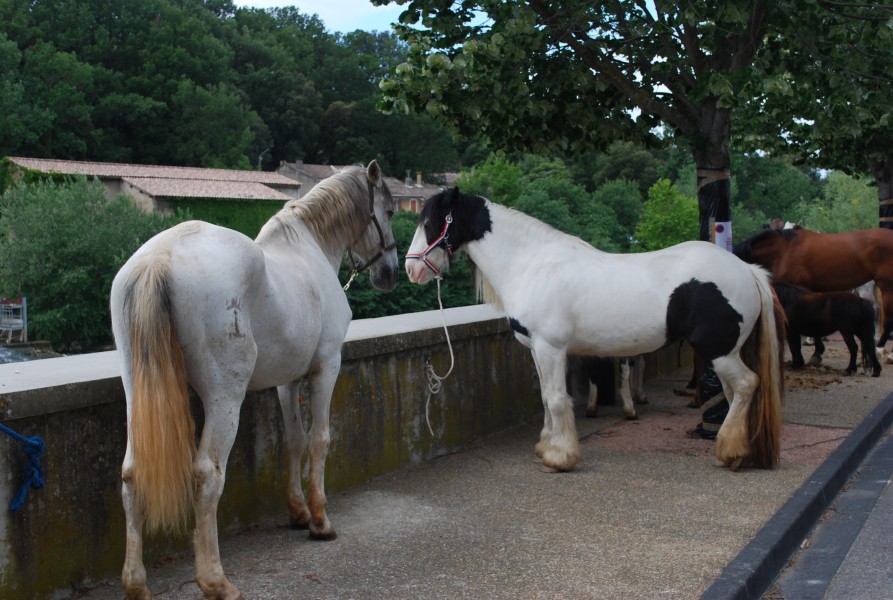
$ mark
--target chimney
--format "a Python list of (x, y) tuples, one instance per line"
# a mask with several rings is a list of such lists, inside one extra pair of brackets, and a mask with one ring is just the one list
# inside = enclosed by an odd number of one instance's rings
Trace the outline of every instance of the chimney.
[(295, 165), (295, 170), (299, 172), (303, 170), (304, 163), (302, 158), (296, 158)]
[(418, 187), (422, 187), (422, 172), (417, 170), (416, 175), (416, 186)]

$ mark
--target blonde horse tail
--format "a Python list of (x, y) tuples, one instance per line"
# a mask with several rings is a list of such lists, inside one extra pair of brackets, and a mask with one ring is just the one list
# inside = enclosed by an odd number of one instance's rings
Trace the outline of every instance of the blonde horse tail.
[(759, 289), (762, 304), (759, 323), (746, 343), (746, 360), (751, 368), (756, 368), (759, 376), (759, 386), (751, 403), (748, 418), (748, 433), (753, 464), (758, 467), (771, 469), (779, 464), (783, 415), (782, 406), (784, 391), (783, 366), (783, 352), (786, 335), (786, 320), (784, 311), (769, 282), (768, 274), (759, 267), (752, 267), (755, 280)]
[(144, 516), (147, 530), (181, 531), (186, 524), (192, 503), (193, 487), (193, 460), (196, 453), (195, 424), (190, 408), (183, 353), (173, 322), (169, 286), (169, 254), (159, 251), (136, 265), (127, 284), (125, 295), (129, 334), (132, 381), (131, 410), (128, 433), (132, 450), (134, 500)]

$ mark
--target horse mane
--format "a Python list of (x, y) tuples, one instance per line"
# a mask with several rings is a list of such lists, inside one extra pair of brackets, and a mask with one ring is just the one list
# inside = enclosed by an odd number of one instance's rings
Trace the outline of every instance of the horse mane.
[(472, 262), (476, 297), (479, 302), (491, 304), (498, 310), (504, 311), (504, 306), (501, 300), (490, 283), (483, 274), (481, 270)]
[[(365, 170), (361, 165), (347, 167), (316, 184), (306, 195), (301, 198), (288, 201), (264, 226), (258, 235), (257, 240), (278, 236), (290, 241), (296, 241), (300, 236), (296, 221), (307, 227), (320, 245), (336, 248), (351, 240), (366, 226), (368, 214), (368, 197)], [(387, 189), (382, 182), (383, 189)]]
[(785, 241), (789, 241), (795, 238), (800, 231), (805, 231), (801, 226), (797, 225), (789, 229), (766, 229), (748, 238), (733, 248), (733, 253), (741, 259), (749, 262), (753, 252), (757, 248), (778, 239), (780, 235)]
[[(512, 208), (493, 203), (488, 200), (484, 199), (486, 207), (490, 210), (492, 215), (495, 208), (495, 215), (502, 215), (512, 220), (512, 230), (514, 235), (528, 239), (534, 238), (559, 239), (573, 243), (578, 243), (590, 249), (594, 249), (590, 244), (575, 236), (566, 233), (525, 213)], [(504, 310), (504, 305), (496, 292), (479, 268), (473, 265), (476, 298), (482, 302), (492, 304), (499, 310)]]
[(806, 288), (799, 286), (781, 283), (773, 283), (773, 287), (781, 305), (787, 307), (797, 301), (805, 295), (812, 292)]

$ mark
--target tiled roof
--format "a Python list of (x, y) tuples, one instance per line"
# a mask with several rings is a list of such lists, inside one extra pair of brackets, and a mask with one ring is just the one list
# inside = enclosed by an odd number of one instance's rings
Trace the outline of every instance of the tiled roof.
[(60, 160), (19, 157), (8, 157), (16, 164), (22, 167), (47, 172), (92, 176), (103, 178), (122, 178), (126, 177), (143, 178), (160, 178), (174, 180), (199, 180), (206, 181), (255, 183), (280, 187), (299, 187), (300, 183), (276, 172), (272, 172), (226, 169), (214, 169), (166, 166)]
[(224, 181), (193, 179), (174, 179), (158, 177), (123, 177), (122, 181), (130, 184), (152, 197), (178, 197), (182, 198), (191, 197), (229, 198), (262, 200), (289, 201), (291, 197), (261, 183), (246, 181)]

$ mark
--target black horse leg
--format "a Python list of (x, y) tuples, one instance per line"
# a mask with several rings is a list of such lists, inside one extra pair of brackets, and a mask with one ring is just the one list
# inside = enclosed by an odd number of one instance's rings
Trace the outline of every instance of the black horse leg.
[(850, 354), (850, 362), (844, 373), (846, 375), (851, 375), (856, 372), (857, 364), (858, 347), (856, 343), (853, 335), (850, 331), (846, 333), (842, 333), (842, 336)]
[(819, 336), (814, 338), (814, 352), (808, 364), (816, 366), (821, 365), (823, 356), (825, 350), (825, 346), (821, 336)]
[(873, 377), (878, 377), (881, 372), (881, 366), (878, 359), (877, 354), (874, 350), (873, 332), (873, 326), (863, 328), (859, 335), (859, 338), (862, 349), (863, 363), (863, 367), (867, 372), (870, 366), (871, 372)]
[(801, 369), (804, 365), (804, 360), (801, 351), (801, 337), (800, 333), (792, 328), (788, 329), (788, 343), (792, 359), (791, 369)]

